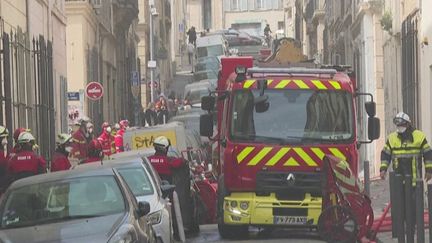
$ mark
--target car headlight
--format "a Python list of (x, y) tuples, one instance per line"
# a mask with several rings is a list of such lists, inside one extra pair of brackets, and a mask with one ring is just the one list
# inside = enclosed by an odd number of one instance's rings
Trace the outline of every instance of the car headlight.
[(148, 220), (152, 225), (159, 224), (161, 222), (162, 216), (162, 211), (158, 211), (153, 213), (152, 213), (147, 216)]
[(113, 236), (109, 241), (109, 243), (131, 243), (136, 242), (137, 239), (136, 232), (133, 226), (131, 225), (124, 225), (119, 228), (119, 229)]

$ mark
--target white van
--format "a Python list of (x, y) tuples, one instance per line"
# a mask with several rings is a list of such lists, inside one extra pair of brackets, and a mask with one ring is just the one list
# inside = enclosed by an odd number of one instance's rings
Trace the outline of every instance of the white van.
[(218, 57), (219, 61), (224, 55), (225, 57), (228, 53), (228, 49), (227, 44), (223, 36), (219, 35), (213, 35), (209, 36), (199, 37), (196, 42), (196, 53), (198, 60), (198, 62), (201, 58), (210, 57)]

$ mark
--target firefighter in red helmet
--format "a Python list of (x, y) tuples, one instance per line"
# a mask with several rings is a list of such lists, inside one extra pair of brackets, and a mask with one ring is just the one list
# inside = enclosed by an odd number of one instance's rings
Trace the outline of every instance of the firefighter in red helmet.
[(111, 156), (113, 152), (114, 142), (114, 136), (112, 136), (112, 129), (111, 125), (107, 122), (104, 122), (102, 125), (102, 134), (98, 137), (98, 141), (101, 143), (104, 155), (109, 157), (110, 156)]
[(72, 157), (78, 161), (75, 162), (80, 163), (84, 162), (87, 158), (88, 141), (87, 138), (89, 135), (87, 126), (90, 122), (90, 119), (87, 117), (83, 117), (78, 121), (79, 129), (72, 134), (72, 145), (73, 149), (72, 150), (71, 157)]
[(10, 182), (26, 177), (34, 175), (41, 174), (46, 172), (46, 163), (43, 157), (39, 156), (33, 151), (33, 147), (35, 144), (35, 139), (31, 133), (27, 132), (22, 132), (18, 137), (17, 141), (20, 147), (20, 151), (13, 155), (8, 162), (7, 168), (7, 172), (10, 180)]
[(116, 152), (119, 153), (124, 151), (123, 138), (124, 134), (126, 130), (129, 126), (129, 124), (128, 120), (123, 120), (119, 122), (120, 128), (120, 130), (118, 130), (115, 136), (115, 142)]

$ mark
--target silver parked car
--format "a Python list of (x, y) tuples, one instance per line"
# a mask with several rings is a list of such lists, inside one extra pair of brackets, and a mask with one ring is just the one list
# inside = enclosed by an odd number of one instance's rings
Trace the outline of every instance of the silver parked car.
[[(148, 202), (150, 205), (150, 211), (147, 217), (154, 229), (157, 241), (163, 243), (169, 243), (173, 242), (172, 218), (171, 211), (171, 204), (168, 198), (169, 195), (174, 191), (175, 187), (171, 185), (161, 185), (161, 182), (157, 174), (154, 170), (149, 161), (145, 160), (138, 156), (127, 157), (103, 162), (103, 167), (107, 167), (115, 169), (118, 173), (125, 181), (136, 198), (138, 202)], [(101, 166), (97, 164), (91, 163), (90, 164), (80, 165), (79, 168)], [(122, 156), (120, 154), (116, 156)]]
[(10, 186), (3, 196), (0, 205), (1, 222), (0, 227), (0, 242), (126, 242), (145, 242), (151, 243), (155, 242), (154, 232), (145, 215), (150, 212), (150, 205), (146, 202), (138, 203), (126, 183), (113, 168), (103, 168), (95, 166), (94, 168), (85, 170), (79, 169), (34, 176), (16, 181)]

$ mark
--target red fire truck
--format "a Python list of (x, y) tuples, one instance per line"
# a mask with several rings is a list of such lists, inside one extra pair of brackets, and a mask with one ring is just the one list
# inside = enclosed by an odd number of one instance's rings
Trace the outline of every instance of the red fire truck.
[[(271, 56), (255, 68), (252, 57), (232, 57), (222, 58), (216, 93), (202, 98), (202, 108), (209, 112), (200, 117), (200, 131), (202, 136), (212, 137), (216, 144), (217, 161), (215, 166), (219, 174), (218, 183), (217, 218), (219, 233), (223, 238), (238, 238), (247, 234), (249, 225), (265, 228), (295, 226), (316, 227), (322, 208), (321, 166), (325, 155), (332, 155), (348, 162), (354, 174), (358, 174), (358, 149), (360, 144), (371, 142), (379, 137), (379, 119), (375, 117), (375, 106), (372, 94), (356, 93), (355, 83), (346, 67), (318, 67), (312, 62), (306, 61), (297, 42), (292, 39), (285, 38), (278, 41)], [(365, 108), (357, 105), (357, 96), (369, 96), (370, 101), (365, 102), (368, 125), (368, 141), (358, 141), (357, 116)], [(216, 120), (217, 134), (213, 135), (213, 127)]]

